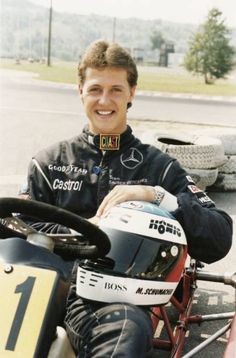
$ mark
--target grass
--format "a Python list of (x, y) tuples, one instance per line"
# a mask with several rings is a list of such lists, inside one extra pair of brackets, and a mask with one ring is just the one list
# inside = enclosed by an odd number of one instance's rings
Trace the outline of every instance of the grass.
[(16, 64), (14, 60), (5, 60), (5, 59), (1, 61), (0, 68), (15, 70), (21, 71), (32, 72), (37, 75), (37, 78), (41, 80), (57, 82), (62, 83), (76, 83), (77, 79), (77, 69), (76, 64), (63, 62), (58, 62), (49, 67), (48, 65), (37, 63), (30, 63), (27, 61), (23, 61), (22, 60), (20, 64)]
[(139, 72), (140, 89), (154, 91), (166, 92), (181, 93), (188, 93), (210, 95), (232, 96), (236, 96), (236, 82), (228, 80), (218, 80), (212, 85), (206, 85), (202, 76), (196, 76), (192, 75), (183, 69), (161, 69), (157, 67), (155, 71), (150, 72), (145, 69), (140, 71)]
[[(178, 93), (188, 93), (209, 95), (232, 96), (236, 96), (236, 81), (219, 79), (212, 85), (205, 85), (202, 76), (193, 76), (183, 69), (179, 68), (175, 69), (171, 68), (149, 67), (141, 66), (138, 68), (139, 72), (138, 90), (167, 92)], [(44, 80), (56, 82), (69, 83), (76, 84), (77, 80), (77, 64), (69, 62), (53, 62), (53, 65), (49, 67), (44, 64), (34, 63), (30, 63), (27, 61), (21, 61), (21, 64), (17, 64), (12, 60), (4, 60), (1, 61), (0, 68), (19, 70), (22, 71), (29, 71), (35, 73), (40, 80)]]

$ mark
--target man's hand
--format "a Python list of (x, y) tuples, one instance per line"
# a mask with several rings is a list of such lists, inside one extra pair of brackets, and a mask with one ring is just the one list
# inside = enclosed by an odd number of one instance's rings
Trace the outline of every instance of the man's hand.
[(18, 197), (20, 199), (26, 200), (30, 200), (30, 195), (28, 194), (19, 194)]
[(95, 225), (98, 225), (99, 221), (99, 217), (96, 215), (92, 217), (87, 219), (89, 222)]
[(122, 202), (128, 201), (131, 200), (139, 200), (151, 202), (155, 199), (154, 198), (155, 194), (152, 186), (138, 185), (116, 185), (103, 200), (98, 209), (95, 217), (99, 217), (103, 215), (112, 207)]

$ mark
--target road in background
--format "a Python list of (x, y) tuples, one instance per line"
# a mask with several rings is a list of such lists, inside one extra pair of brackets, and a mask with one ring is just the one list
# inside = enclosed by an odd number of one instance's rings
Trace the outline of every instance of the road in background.
[[(61, 139), (73, 136), (80, 132), (86, 121), (78, 95), (75, 87), (47, 84), (31, 79), (30, 75), (12, 71), (0, 71), (1, 75), (0, 116), (1, 120), (0, 143), (0, 196), (16, 195), (19, 185), (25, 177), (30, 157), (39, 150)], [(129, 112), (130, 121), (135, 132), (139, 134), (148, 129), (198, 133), (212, 133), (216, 130), (236, 133), (236, 103), (232, 102), (190, 98), (173, 96), (168, 97), (152, 96), (147, 97), (141, 94), (136, 97), (133, 106)], [(223, 311), (231, 311), (235, 309), (234, 290), (230, 287), (200, 282), (194, 307), (195, 312), (208, 313)], [(214, 332), (221, 324), (204, 323), (200, 328), (196, 327), (190, 330), (189, 337), (186, 342), (185, 351), (190, 349), (205, 337)], [(234, 220), (236, 219), (236, 192), (232, 193), (211, 193), (211, 197), (215, 200), (217, 206), (229, 212)], [(220, 262), (210, 265), (205, 265), (207, 269), (221, 272), (228, 271), (235, 271), (235, 255), (236, 245), (234, 241), (232, 251)], [(225, 339), (224, 337), (196, 356), (209, 358), (221, 357), (225, 346)], [(166, 356), (163, 352), (158, 357)]]
[(133, 111), (129, 112), (133, 118), (142, 119), (157, 120), (166, 122), (190, 123), (226, 126), (234, 126), (236, 129), (236, 97), (227, 100), (221, 97), (206, 97), (189, 95), (169, 94), (168, 96), (159, 93), (147, 96), (140, 94), (137, 95), (134, 102)]

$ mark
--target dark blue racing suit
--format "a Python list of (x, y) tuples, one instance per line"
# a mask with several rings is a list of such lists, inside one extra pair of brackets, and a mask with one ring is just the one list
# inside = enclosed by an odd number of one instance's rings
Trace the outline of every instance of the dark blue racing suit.
[[(133, 134), (130, 127), (120, 136), (120, 149), (101, 151), (100, 146), (100, 135), (91, 135), (86, 127), (80, 135), (70, 140), (63, 141), (37, 154), (31, 161), (28, 176), (28, 193), (31, 198), (64, 208), (86, 218), (94, 216), (102, 200), (115, 185), (159, 185), (178, 198), (178, 209), (172, 213), (184, 229), (187, 239), (189, 254), (196, 259), (209, 263), (219, 260), (227, 254), (231, 246), (232, 234), (232, 220), (226, 213), (216, 208), (211, 199), (202, 191), (197, 188), (189, 175), (182, 169), (177, 161), (153, 146), (141, 143)], [(152, 330), (151, 321), (147, 311), (135, 306), (124, 303), (107, 304), (83, 299), (77, 296), (75, 290), (75, 282), (76, 264), (74, 269), (65, 322), (66, 329), (76, 352), (82, 357), (144, 357), (151, 348)], [(44, 231), (57, 231), (63, 229), (51, 223), (35, 223), (34, 226)]]

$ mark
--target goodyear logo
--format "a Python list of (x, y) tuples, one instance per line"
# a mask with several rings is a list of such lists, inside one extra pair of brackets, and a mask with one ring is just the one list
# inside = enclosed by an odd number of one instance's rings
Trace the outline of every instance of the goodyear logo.
[(120, 146), (120, 135), (118, 134), (100, 134), (100, 149), (103, 150), (119, 150)]

